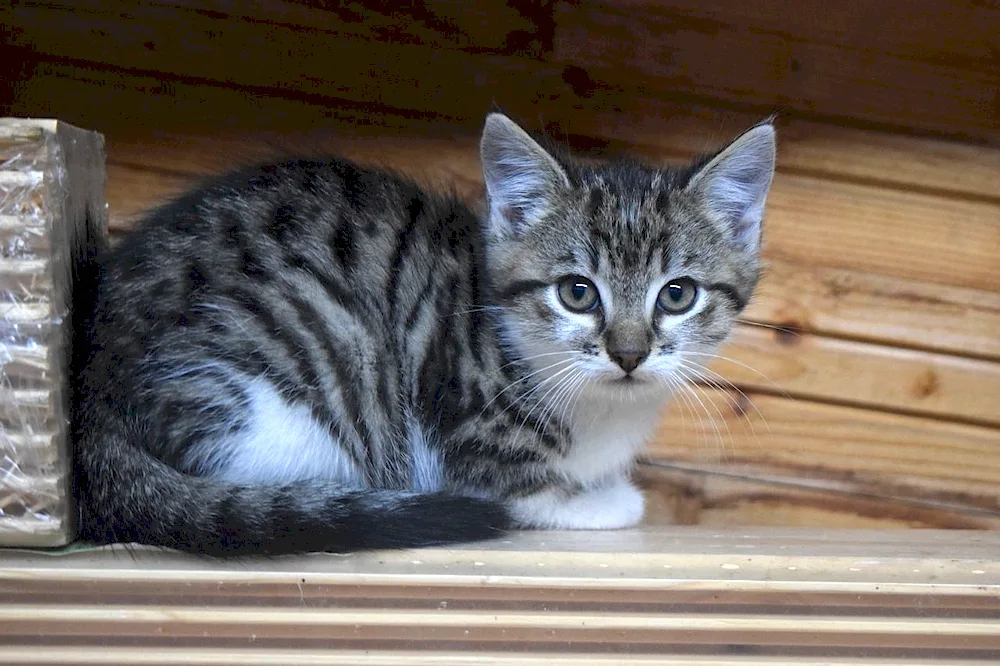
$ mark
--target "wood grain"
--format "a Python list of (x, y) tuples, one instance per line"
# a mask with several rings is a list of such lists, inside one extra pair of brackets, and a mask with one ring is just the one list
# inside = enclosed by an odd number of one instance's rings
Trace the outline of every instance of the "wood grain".
[[(558, 611), (554, 609), (535, 611), (464, 610), (444, 613), (434, 610), (397, 609), (391, 614), (381, 609), (245, 609), (241, 608), (169, 609), (139, 605), (124, 609), (90, 605), (67, 608), (52, 608), (6, 604), (0, 607), (0, 635), (7, 637), (43, 633), (50, 637), (97, 638), (107, 635), (112, 622), (116, 636), (150, 639), (162, 633), (164, 623), (170, 622), (170, 636), (190, 639), (207, 634), (241, 637), (251, 626), (258, 640), (288, 639), (341, 641), (351, 639), (373, 641), (417, 641), (432, 637), (440, 642), (458, 641), (499, 647), (512, 633), (525, 642), (556, 641), (596, 647), (613, 638), (628, 645), (703, 645), (719, 640), (730, 642), (753, 640), (763, 646), (829, 646), (832, 641), (851, 643), (865, 640), (872, 648), (938, 647), (942, 635), (947, 635), (952, 645), (972, 649), (1000, 648), (1000, 618), (968, 619), (961, 623), (921, 618), (867, 618), (863, 627), (853, 618), (793, 616), (778, 617), (750, 614), (723, 618), (687, 613), (631, 613), (626, 616)], [(788, 630), (789, 624), (797, 627), (796, 633)]]
[(939, 285), (910, 279), (892, 278), (865, 272), (771, 260), (767, 265), (763, 279), (746, 313), (747, 318), (754, 321), (776, 323), (792, 331), (811, 331), (901, 346), (1000, 359), (1000, 296), (997, 292)]
[(524, 533), (491, 543), (445, 549), (279, 559), (266, 562), (211, 562), (138, 547), (128, 558), (108, 549), (51, 557), (13, 552), (0, 553), (0, 577), (3, 581), (0, 630), (7, 650), (49, 645), (73, 646), (98, 664), (98, 645), (108, 662), (141, 645), (150, 654), (183, 647), (198, 664), (204, 649), (261, 648), (294, 664), (297, 654), (354, 655), (360, 648), (372, 655), (413, 656), (505, 650), (512, 653), (574, 652), (669, 657), (693, 664), (750, 655), (762, 663), (836, 653), (842, 660), (948, 658), (957, 661), (999, 655), (997, 534), (927, 530), (908, 532), (679, 528), (668, 531), (648, 528), (621, 532)]
[[(744, 20), (732, 24), (649, 3), (602, 4), (564, 1), (521, 12), (478, 2), (473, 11), (459, 10), (457, 2), (422, 3), (423, 16), (390, 14), (372, 2), (355, 13), (277, 2), (256, 3), (253, 21), (234, 3), (216, 0), (222, 11), (193, 11), (188, 2), (127, 3), (112, 12), (95, 2), (18, 6), (11, 11), (12, 43), (49, 57), (73, 59), (304, 96), (317, 95), (450, 114), (481, 115), (503, 90), (505, 105), (527, 109), (551, 98), (570, 108), (604, 90), (625, 100), (633, 94), (664, 98), (682, 95), (750, 104), (758, 109), (788, 108), (813, 117), (837, 117), (995, 139), (997, 69), (992, 65), (968, 67), (969, 62), (991, 62), (973, 55), (990, 48), (982, 30), (990, 21), (979, 22), (980, 32), (965, 31), (964, 59), (878, 51), (823, 37), (794, 39), (779, 29)], [(967, 12), (939, 29), (960, 31), (969, 20)], [(174, 32), (163, 32), (162, 25), (183, 26)], [(883, 11), (884, 21), (900, 15)], [(610, 101), (613, 109), (630, 103)]]
[[(778, 169), (899, 189), (912, 189), (933, 193), (998, 201), (1000, 197), (997, 181), (1000, 170), (1000, 152), (996, 148), (961, 142), (851, 128), (781, 116), (776, 119), (779, 130)], [(601, 149), (642, 154), (654, 159), (688, 158), (714, 149), (763, 119), (763, 114), (742, 112), (697, 104), (679, 104), (640, 92), (625, 97), (598, 90), (576, 110), (567, 110), (562, 118), (550, 118), (546, 126), (554, 136), (595, 137), (606, 140)], [(611, 111), (603, 108), (614, 103)]]
[[(806, 0), (795, 3), (793, 12), (789, 4), (764, 0), (716, 0), (709, 4), (697, 0), (672, 0), (657, 5), (688, 16), (717, 21), (729, 26), (752, 27), (757, 30), (781, 34), (799, 40), (840, 45), (865, 50), (872, 50), (921, 61), (946, 63), (959, 68), (992, 72), (998, 67), (993, 43), (1000, 28), (1000, 12), (995, 4), (950, 0), (887, 0), (876, 3), (856, 3), (849, 0)], [(649, 0), (615, 0), (612, 4), (627, 8), (647, 8), (653, 5)]]
[[(661, 96), (684, 94), (764, 107), (774, 107), (952, 133), (963, 133), (996, 141), (1000, 136), (996, 125), (998, 72), (993, 68), (970, 68), (937, 59), (920, 60), (869, 47), (864, 49), (760, 27), (754, 18), (694, 16), (680, 9), (654, 2), (603, 3), (581, 0), (556, 4), (553, 61), (580, 68), (595, 87), (643, 91)], [(807, 16), (817, 23), (829, 12), (825, 10)], [(953, 27), (944, 21), (939, 29), (947, 35)], [(980, 48), (987, 48), (992, 40), (983, 35)], [(785, 7), (786, 14), (800, 11)]]
[[(342, 102), (264, 96), (226, 87), (42, 61), (34, 63), (33, 75), (20, 83), (17, 98), (0, 103), (11, 114), (62, 113), (68, 120), (101, 130), (119, 144), (151, 144), (158, 154), (169, 151), (171, 142), (219, 138), (220, 132), (230, 134), (226, 151), (263, 145), (273, 151), (289, 144), (303, 150), (332, 136), (368, 134), (422, 136), (472, 136), (479, 130), (485, 110), (469, 103), (460, 109), (437, 109), (441, 115), (431, 116), (383, 107), (353, 107)], [(859, 181), (892, 188), (912, 189), (941, 194), (999, 201), (1000, 150), (958, 142), (854, 129), (780, 117), (779, 170)], [(675, 160), (718, 148), (737, 133), (762, 119), (760, 115), (701, 105), (676, 103), (638, 94), (625, 98), (597, 91), (589, 98), (553, 95), (530, 106), (522, 106), (498, 93), (495, 100), (523, 117), (527, 125), (583, 149), (597, 149), (606, 153), (638, 153), (657, 160)], [(225, 168), (227, 152), (201, 155), (201, 161), (214, 160), (215, 169)], [(615, 111), (604, 108), (614, 100)], [(191, 150), (185, 156), (189, 160), (197, 155)]]
[[(475, 53), (420, 44), (375, 41), (345, 34), (331, 34), (281, 23), (242, 21), (222, 15), (173, 7), (129, 3), (127, 11), (90, 12), (67, 8), (18, 5), (11, 11), (12, 45), (49, 57), (82, 60), (116, 68), (168, 74), (190, 80), (213, 81), (274, 94), (288, 94), (300, 97), (321, 96), (447, 114), (458, 99), (464, 109), (476, 107), (479, 117), (489, 110), (498, 90), (503, 90), (507, 100), (524, 102), (537, 96), (538, 76), (545, 74), (552, 83), (559, 82), (560, 65), (547, 65), (527, 57)], [(162, 30), (164, 25), (173, 26), (169, 32)]]
[(646, 497), (645, 524), (654, 526), (691, 525), (726, 527), (772, 526), (805, 528), (822, 525), (829, 529), (1000, 529), (1000, 512), (992, 512), (954, 499), (942, 500), (932, 493), (888, 491), (851, 478), (812, 477), (793, 470), (785, 470), (762, 463), (740, 463), (741, 474), (734, 473), (733, 465), (724, 463), (673, 463), (656, 462), (639, 465), (637, 476)]
[[(619, 666), (624, 658), (618, 655), (573, 652), (572, 657), (546, 652), (476, 651), (474, 655), (460, 651), (436, 651), (418, 652), (403, 650), (388, 651), (348, 650), (333, 652), (325, 650), (257, 648), (252, 649), (184, 648), (157, 648), (154, 653), (146, 648), (69, 647), (0, 647), (0, 658), (12, 663), (31, 665), (64, 664), (68, 665), (133, 664), (137, 666), (207, 666), (239, 664), (245, 666), (523, 666), (545, 663), (554, 666)], [(727, 656), (713, 657), (640, 654), (630, 650), (626, 661), (643, 666), (799, 666), (802, 659), (777, 656)], [(905, 660), (862, 657), (823, 659), (824, 666), (955, 666), (953, 661), (919, 657)], [(963, 659), (962, 666), (986, 666), (993, 661)]]
[(709, 373), (696, 367), (688, 372), (693, 378), (700, 374), (710, 383), (718, 374), (744, 388), (876, 408), (885, 408), (945, 418), (965, 419), (1000, 427), (1000, 415), (996, 407), (996, 396), (1000, 395), (1000, 363), (799, 333), (745, 325), (736, 328), (729, 344), (719, 353), (726, 359), (692, 358), (691, 363), (708, 366)]
[(777, 476), (819, 479), (853, 479), (875, 494), (931, 498), (973, 506), (995, 512), (1000, 509), (1000, 429), (990, 428), (760, 394), (748, 391), (744, 394), (701, 387), (676, 398), (650, 448), (650, 457), (655, 460), (721, 464), (732, 474), (752, 476), (761, 472), (757, 464)]
[(552, 37), (540, 34), (540, 23), (550, 22), (549, 11), (528, 5), (454, 0), (424, 0), (418, 3), (399, 3), (393, 6), (374, 0), (360, 0), (347, 5), (286, 0), (256, 0), (249, 2), (234, 0), (147, 0), (120, 3), (114, 12), (99, 0), (46, 0), (45, 7), (90, 14), (131, 15), (151, 6), (172, 12), (174, 16), (193, 19), (192, 14), (203, 14), (219, 22), (225, 21), (231, 24), (256, 23), (279, 28), (283, 27), (318, 33), (330, 40), (350, 38), (376, 42), (429, 45), (438, 48), (499, 53), (521, 51), (529, 53), (541, 50)]
[(905, 192), (793, 174), (778, 174), (769, 197), (765, 243), (768, 256), (810, 264), (849, 269), (929, 282), (994, 291), (1000, 286), (1000, 205), (950, 199), (913, 192)]

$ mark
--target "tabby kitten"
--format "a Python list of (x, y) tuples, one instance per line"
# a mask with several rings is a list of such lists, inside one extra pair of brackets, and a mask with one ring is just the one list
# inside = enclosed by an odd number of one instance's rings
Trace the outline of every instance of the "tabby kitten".
[(481, 217), (454, 198), (434, 195), (395, 175), (340, 161), (295, 161), (244, 170), (216, 181), (161, 208), (98, 262), (94, 302), (77, 359), (73, 421), (83, 538), (97, 542), (137, 542), (214, 555), (410, 547), (482, 539), (509, 528), (609, 529), (634, 525), (643, 517), (643, 496), (627, 479), (633, 460), (657, 422), (686, 354), (710, 351), (726, 337), (757, 282), (761, 222), (775, 160), (774, 129), (767, 123), (752, 128), (721, 152), (684, 168), (655, 169), (628, 161), (592, 167), (546, 151), (507, 117), (489, 115), (480, 142), (487, 197)]

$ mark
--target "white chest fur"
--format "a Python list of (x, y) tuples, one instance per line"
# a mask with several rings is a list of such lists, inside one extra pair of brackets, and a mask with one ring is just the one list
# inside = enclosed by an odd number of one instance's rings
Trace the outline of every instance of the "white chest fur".
[(572, 425), (573, 439), (572, 444), (559, 464), (561, 471), (569, 478), (586, 485), (591, 485), (611, 477), (619, 476), (628, 469), (651, 436), (661, 418), (665, 403), (661, 395), (649, 396), (636, 396), (634, 401), (628, 398), (612, 401), (589, 400), (580, 404), (575, 412), (576, 418)]

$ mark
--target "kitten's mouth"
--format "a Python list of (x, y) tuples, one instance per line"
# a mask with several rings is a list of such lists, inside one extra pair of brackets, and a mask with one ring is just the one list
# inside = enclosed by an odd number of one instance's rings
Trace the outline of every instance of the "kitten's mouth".
[(626, 374), (610, 380), (610, 383), (621, 385), (638, 385), (646, 383), (647, 380), (630, 374)]

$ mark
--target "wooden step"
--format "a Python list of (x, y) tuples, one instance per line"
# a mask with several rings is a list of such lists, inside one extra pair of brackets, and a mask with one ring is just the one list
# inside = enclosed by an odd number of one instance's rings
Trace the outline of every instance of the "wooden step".
[(112, 663), (143, 647), (150, 656), (135, 663), (169, 663), (183, 655), (193, 663), (212, 663), (226, 647), (249, 651), (247, 664), (284, 655), (285, 663), (305, 663), (320, 651), (345, 659), (364, 650), (370, 663), (398, 663), (405, 656), (419, 663), (446, 654), (452, 661), (484, 652), (523, 660), (548, 652), (555, 658), (620, 658), (633, 653), (668, 664), (787, 664), (792, 660), (836, 654), (846, 664), (890, 664), (897, 660), (974, 660), (1000, 657), (1000, 534), (927, 531), (903, 533), (677, 528), (649, 528), (619, 532), (518, 534), (493, 542), (455, 548), (235, 562), (210, 561), (137, 547), (125, 554), (106, 549), (53, 556), (0, 551), (0, 659), (27, 656), (27, 664), (77, 653), (68, 663)]

